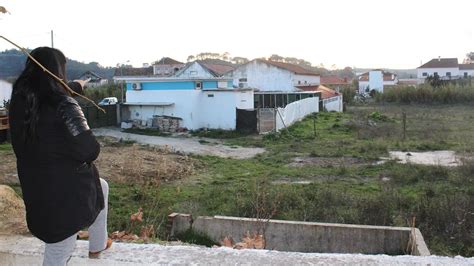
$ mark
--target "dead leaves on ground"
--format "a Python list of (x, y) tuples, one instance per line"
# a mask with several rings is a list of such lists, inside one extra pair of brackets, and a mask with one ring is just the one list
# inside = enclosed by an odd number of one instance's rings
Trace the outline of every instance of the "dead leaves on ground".
[[(155, 230), (153, 224), (145, 225), (141, 226), (139, 235), (133, 233), (132, 230), (135, 226), (137, 226), (143, 222), (143, 209), (139, 207), (139, 210), (135, 213), (130, 216), (130, 230), (116, 231), (112, 232), (109, 236), (112, 240), (118, 241), (122, 241), (126, 242), (133, 241), (142, 240), (146, 242), (151, 238), (155, 237)], [(89, 235), (88, 231), (79, 231), (78, 235), (79, 239), (88, 239)]]
[(222, 240), (220, 244), (224, 247), (228, 247), (236, 249), (264, 249), (265, 247), (265, 240), (263, 236), (263, 235), (258, 234), (254, 234), (252, 237), (248, 231), (247, 234), (241, 239), (242, 241), (235, 244), (233, 244), (233, 240), (232, 237), (226, 237)]
[(133, 222), (143, 222), (143, 209), (141, 208), (139, 208), (138, 212), (135, 213), (130, 216), (130, 221)]
[(6, 13), (10, 14), (9, 13), (5, 7), (1, 6), (0, 7), (0, 13), (6, 14)]

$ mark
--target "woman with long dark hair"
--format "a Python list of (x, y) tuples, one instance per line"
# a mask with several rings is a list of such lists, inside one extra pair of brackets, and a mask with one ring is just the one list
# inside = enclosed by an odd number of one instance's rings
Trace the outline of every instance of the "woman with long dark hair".
[[(25, 68), (13, 86), (9, 116), (10, 120), (12, 145), (17, 158), (18, 175), (21, 185), (26, 211), (27, 224), (31, 233), (46, 243), (43, 265), (66, 265), (74, 249), (78, 231), (89, 226), (89, 257), (94, 258), (113, 243), (107, 237), (107, 208), (108, 184), (101, 178), (93, 162), (99, 155), (100, 147), (89, 127), (81, 109), (77, 102), (65, 87), (28, 58), (26, 62)], [(47, 47), (41, 47), (32, 51), (31, 55), (51, 72), (63, 80), (66, 80), (66, 58), (61, 51)], [(75, 91), (80, 92), (84, 84), (81, 80), (67, 84)]]

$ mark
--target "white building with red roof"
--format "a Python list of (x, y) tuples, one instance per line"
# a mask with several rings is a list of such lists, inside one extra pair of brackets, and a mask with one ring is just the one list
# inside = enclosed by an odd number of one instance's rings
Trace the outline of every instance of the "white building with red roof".
[(426, 78), (431, 77), (437, 76), (443, 80), (458, 79), (460, 74), (459, 69), (458, 58), (443, 58), (439, 57), (431, 60), (417, 68), (417, 78), (419, 84), (424, 83)]

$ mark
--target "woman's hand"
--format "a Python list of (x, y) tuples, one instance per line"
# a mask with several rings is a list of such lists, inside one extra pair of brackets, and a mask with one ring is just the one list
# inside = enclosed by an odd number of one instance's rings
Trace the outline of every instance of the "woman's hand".
[(74, 80), (74, 82), (76, 82), (80, 84), (83, 89), (84, 87), (91, 79), (92, 78), (89, 78), (85, 80)]

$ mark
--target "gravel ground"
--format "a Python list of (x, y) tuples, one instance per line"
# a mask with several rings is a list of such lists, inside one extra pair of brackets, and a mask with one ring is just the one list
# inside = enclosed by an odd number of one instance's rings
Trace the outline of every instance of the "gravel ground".
[(265, 152), (265, 149), (261, 148), (232, 147), (221, 144), (223, 143), (218, 140), (197, 138), (182, 138), (170, 137), (150, 136), (127, 133), (122, 132), (117, 128), (100, 128), (92, 130), (96, 136), (107, 136), (114, 137), (119, 139), (135, 141), (142, 144), (145, 144), (167, 148), (173, 151), (187, 154), (208, 155), (221, 157), (225, 158), (244, 159), (252, 158), (258, 154)]

